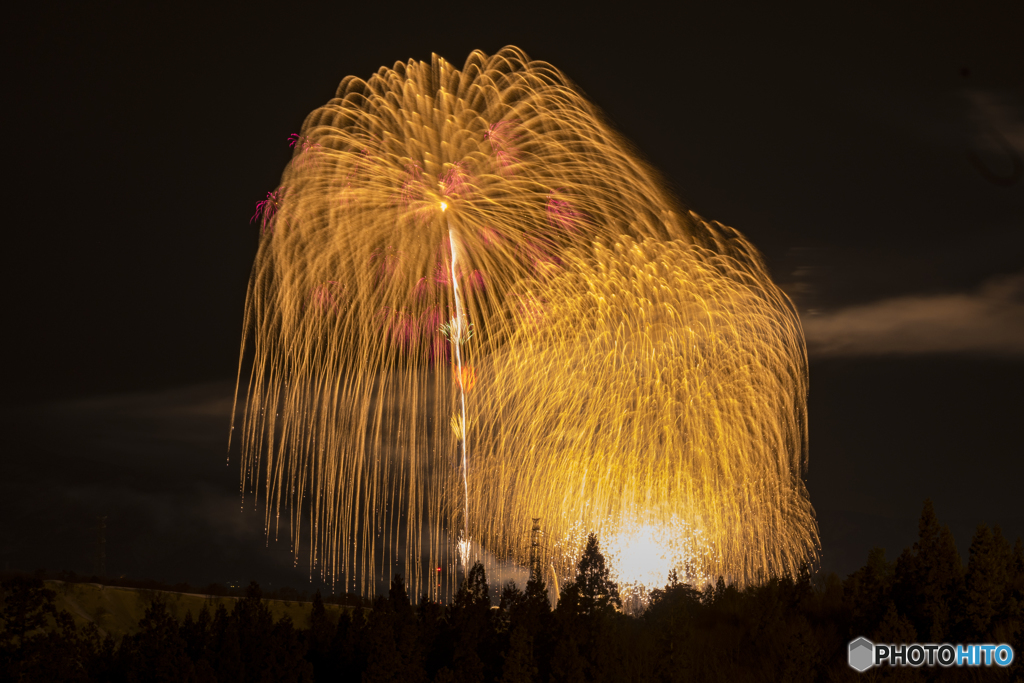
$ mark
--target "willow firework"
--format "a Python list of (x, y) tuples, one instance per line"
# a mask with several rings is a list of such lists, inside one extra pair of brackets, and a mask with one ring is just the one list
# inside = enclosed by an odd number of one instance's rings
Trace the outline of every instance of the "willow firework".
[[(526, 533), (516, 521), (532, 514), (548, 521), (546, 531), (556, 539), (572, 539), (565, 554), (553, 557), (558, 574), (570, 574), (583, 531), (596, 531), (621, 557), (616, 578), (629, 589), (663, 585), (670, 568), (688, 573), (690, 580), (723, 575), (741, 584), (795, 571), (814, 553), (817, 531), (800, 473), (806, 461), (805, 376), (800, 325), (787, 300), (770, 282), (754, 253), (725, 255), (687, 242), (619, 239), (616, 243), (566, 252), (561, 267), (542, 283), (523, 283), (519, 297), (536, 303), (537, 314), (492, 353), (473, 405), (480, 441), (487, 444), (471, 474), (471, 535), (512, 551), (512, 559), (525, 562)], [(662, 572), (650, 577), (645, 566), (629, 566), (638, 553)]]
[(590, 530), (631, 539), (629, 528), (649, 530), (691, 566), (747, 580), (785, 571), (813, 555), (817, 529), (800, 476), (806, 463), (806, 363), (799, 323), (788, 300), (768, 279), (755, 251), (738, 233), (681, 209), (655, 174), (556, 69), (509, 47), (490, 57), (475, 51), (460, 71), (440, 58), (383, 68), (368, 80), (346, 77), (333, 100), (312, 113), (290, 142), (295, 153), (278, 186), (258, 207), (262, 238), (250, 281), (236, 399), (243, 398), (242, 488), (265, 496), (268, 531), (276, 536), (284, 513), (297, 560), (305, 548), (317, 573), (367, 593), (397, 566), (417, 591), (437, 596), (452, 584), (434, 580), (435, 567), (452, 568), (455, 547), (483, 547), (498, 559), (525, 563), (529, 549), (529, 517), (543, 517), (555, 575), (565, 572)]

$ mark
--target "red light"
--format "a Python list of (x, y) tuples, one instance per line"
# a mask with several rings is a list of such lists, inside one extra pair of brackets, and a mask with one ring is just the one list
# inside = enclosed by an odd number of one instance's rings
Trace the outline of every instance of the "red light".
[(440, 572), (441, 571), (441, 567), (437, 567), (436, 570), (436, 571)]

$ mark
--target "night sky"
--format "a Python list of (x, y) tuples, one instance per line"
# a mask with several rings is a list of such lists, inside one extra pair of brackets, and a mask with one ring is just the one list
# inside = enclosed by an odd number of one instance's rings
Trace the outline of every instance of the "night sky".
[(93, 571), (96, 516), (107, 515), (107, 573), (193, 584), (254, 578), (265, 584), (307, 586), (308, 568), (293, 568), (287, 542), (265, 544), (262, 512), (240, 502), (236, 452), (226, 466), (228, 430), (247, 279), (259, 236), (248, 218), (291, 158), (287, 140), (348, 74), (367, 77), (382, 65), (439, 54), (458, 67), (474, 48), (490, 53), (510, 43), (565, 72), (664, 175), (689, 209), (740, 229), (764, 254), (774, 278), (798, 303), (810, 352), (810, 495), (820, 521), (823, 569), (847, 575), (878, 545), (892, 557), (914, 540), (922, 501), (930, 496), (964, 552), (978, 523), (1000, 524), (1011, 540), (1024, 534), (1024, 44), (1024, 3), (973, 4), (946, 11), (822, 5), (813, 10), (676, 5), (670, 12), (643, 11), (636, 3), (588, 4), (583, 12), (507, 3), (348, 6), (250, 5), (248, 10), (105, 9), (91, 3), (44, 6), (6, 21), (3, 119), (5, 152), (3, 442), (0, 459), (0, 569)]

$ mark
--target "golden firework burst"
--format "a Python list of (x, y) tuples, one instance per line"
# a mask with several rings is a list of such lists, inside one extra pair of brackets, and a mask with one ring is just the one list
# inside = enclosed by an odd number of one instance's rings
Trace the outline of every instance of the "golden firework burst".
[(817, 532), (800, 475), (806, 460), (806, 366), (800, 326), (788, 301), (769, 280), (754, 249), (735, 230), (704, 222), (680, 206), (657, 176), (561, 73), (512, 47), (490, 56), (474, 51), (460, 71), (441, 58), (383, 68), (367, 80), (346, 77), (333, 100), (311, 113), (292, 143), (296, 154), (261, 210), (262, 238), (248, 291), (237, 395), (246, 405), (241, 430), (242, 488), (265, 496), (268, 533), (277, 534), (283, 513), (298, 557), (307, 550), (312, 571), (366, 593), (395, 570), (405, 573), (415, 594), (442, 595), (455, 581), (454, 571), (438, 586), (432, 569), (455, 563), (454, 547), (468, 548), (470, 539), (496, 557), (522, 562), (529, 550), (529, 517), (543, 516), (550, 541), (571, 557), (579, 548), (571, 529), (622, 530), (633, 524), (687, 529), (712, 568), (744, 580), (783, 571), (812, 554)]

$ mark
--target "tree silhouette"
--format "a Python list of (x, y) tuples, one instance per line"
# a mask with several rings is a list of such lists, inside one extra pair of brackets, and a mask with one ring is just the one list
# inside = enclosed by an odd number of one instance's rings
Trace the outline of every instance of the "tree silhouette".
[(490, 596), (484, 566), (477, 561), (471, 568), (465, 580), (454, 598), (449, 618), (454, 637), (454, 644), (451, 669), (455, 680), (461, 683), (476, 683), (484, 680), (489, 668), (493, 669), (497, 654), (492, 651), (484, 652), (484, 647), (488, 642), (492, 633)]
[(4, 604), (2, 613), (3, 629), (0, 633), (0, 642), (4, 647), (16, 650), (26, 645), (26, 634), (45, 628), (49, 618), (55, 618), (58, 613), (54, 605), (55, 592), (44, 587), (43, 581), (37, 578), (15, 577), (3, 582)]
[(21, 681), (86, 681), (89, 671), (99, 669), (95, 660), (95, 648), (98, 643), (95, 629), (89, 630), (84, 638), (79, 634), (70, 615), (62, 610), (57, 610), (54, 602), (55, 592), (45, 587), (40, 578), (14, 577), (2, 583), (3, 608), (0, 612), (2, 623), (0, 630), (0, 680)]
[(654, 672), (660, 682), (673, 683), (690, 679), (691, 663), (686, 651), (693, 634), (701, 605), (699, 592), (688, 584), (679, 582), (677, 571), (672, 570), (665, 588), (652, 591), (648, 607), (643, 616), (645, 623), (656, 636), (651, 644), (655, 661)]
[(224, 605), (220, 604), (215, 612), (211, 628), (211, 639), (214, 654), (212, 664), (218, 681), (222, 683), (238, 683), (243, 680), (243, 674), (242, 655), (237, 623), (227, 611)]
[(582, 673), (587, 681), (614, 680), (620, 663), (615, 656), (622, 642), (614, 637), (621, 605), (617, 585), (610, 579), (610, 573), (600, 549), (596, 535), (590, 533), (584, 552), (579, 561), (575, 578), (564, 587), (554, 614), (559, 630), (551, 662), (552, 679), (569, 681), (577, 678), (577, 671)]
[[(362, 655), (357, 645), (359, 636), (363, 630), (359, 627), (363, 621), (362, 610), (357, 608), (353, 613), (343, 612), (338, 619), (331, 645), (330, 654), (322, 669), (317, 671), (318, 678), (345, 683), (356, 683), (360, 680), (362, 671), (365, 665)], [(325, 672), (321, 678), (321, 671)]]
[(884, 549), (877, 547), (870, 551), (865, 565), (857, 570), (847, 578), (844, 587), (847, 603), (850, 610), (850, 636), (873, 632), (881, 622), (891, 600), (891, 595), (895, 574), (895, 564), (886, 560)]
[(188, 656), (187, 643), (180, 633), (179, 625), (167, 610), (165, 601), (158, 597), (146, 609), (143, 617), (139, 623), (140, 631), (133, 636), (126, 636), (123, 640), (119, 651), (124, 663), (126, 680), (130, 682), (165, 681), (169, 683), (186, 680), (194, 677), (195, 671), (192, 659)]
[(959, 636), (970, 642), (990, 642), (993, 635), (993, 628), (998, 622), (1015, 617), (1006, 611), (1013, 601), (1011, 580), (1013, 572), (1013, 552), (998, 527), (992, 532), (985, 524), (977, 528), (970, 547), (967, 570), (965, 576)]
[(943, 642), (950, 632), (954, 619), (951, 610), (963, 586), (963, 567), (952, 533), (947, 525), (939, 525), (931, 499), (925, 501), (919, 524), (919, 538), (912, 548), (904, 551), (897, 561), (892, 595), (897, 610), (908, 617), (919, 637), (935, 643)]
[(310, 624), (307, 636), (307, 658), (320, 678), (326, 677), (332, 642), (335, 633), (336, 625), (327, 613), (320, 591), (316, 590), (310, 613)]

